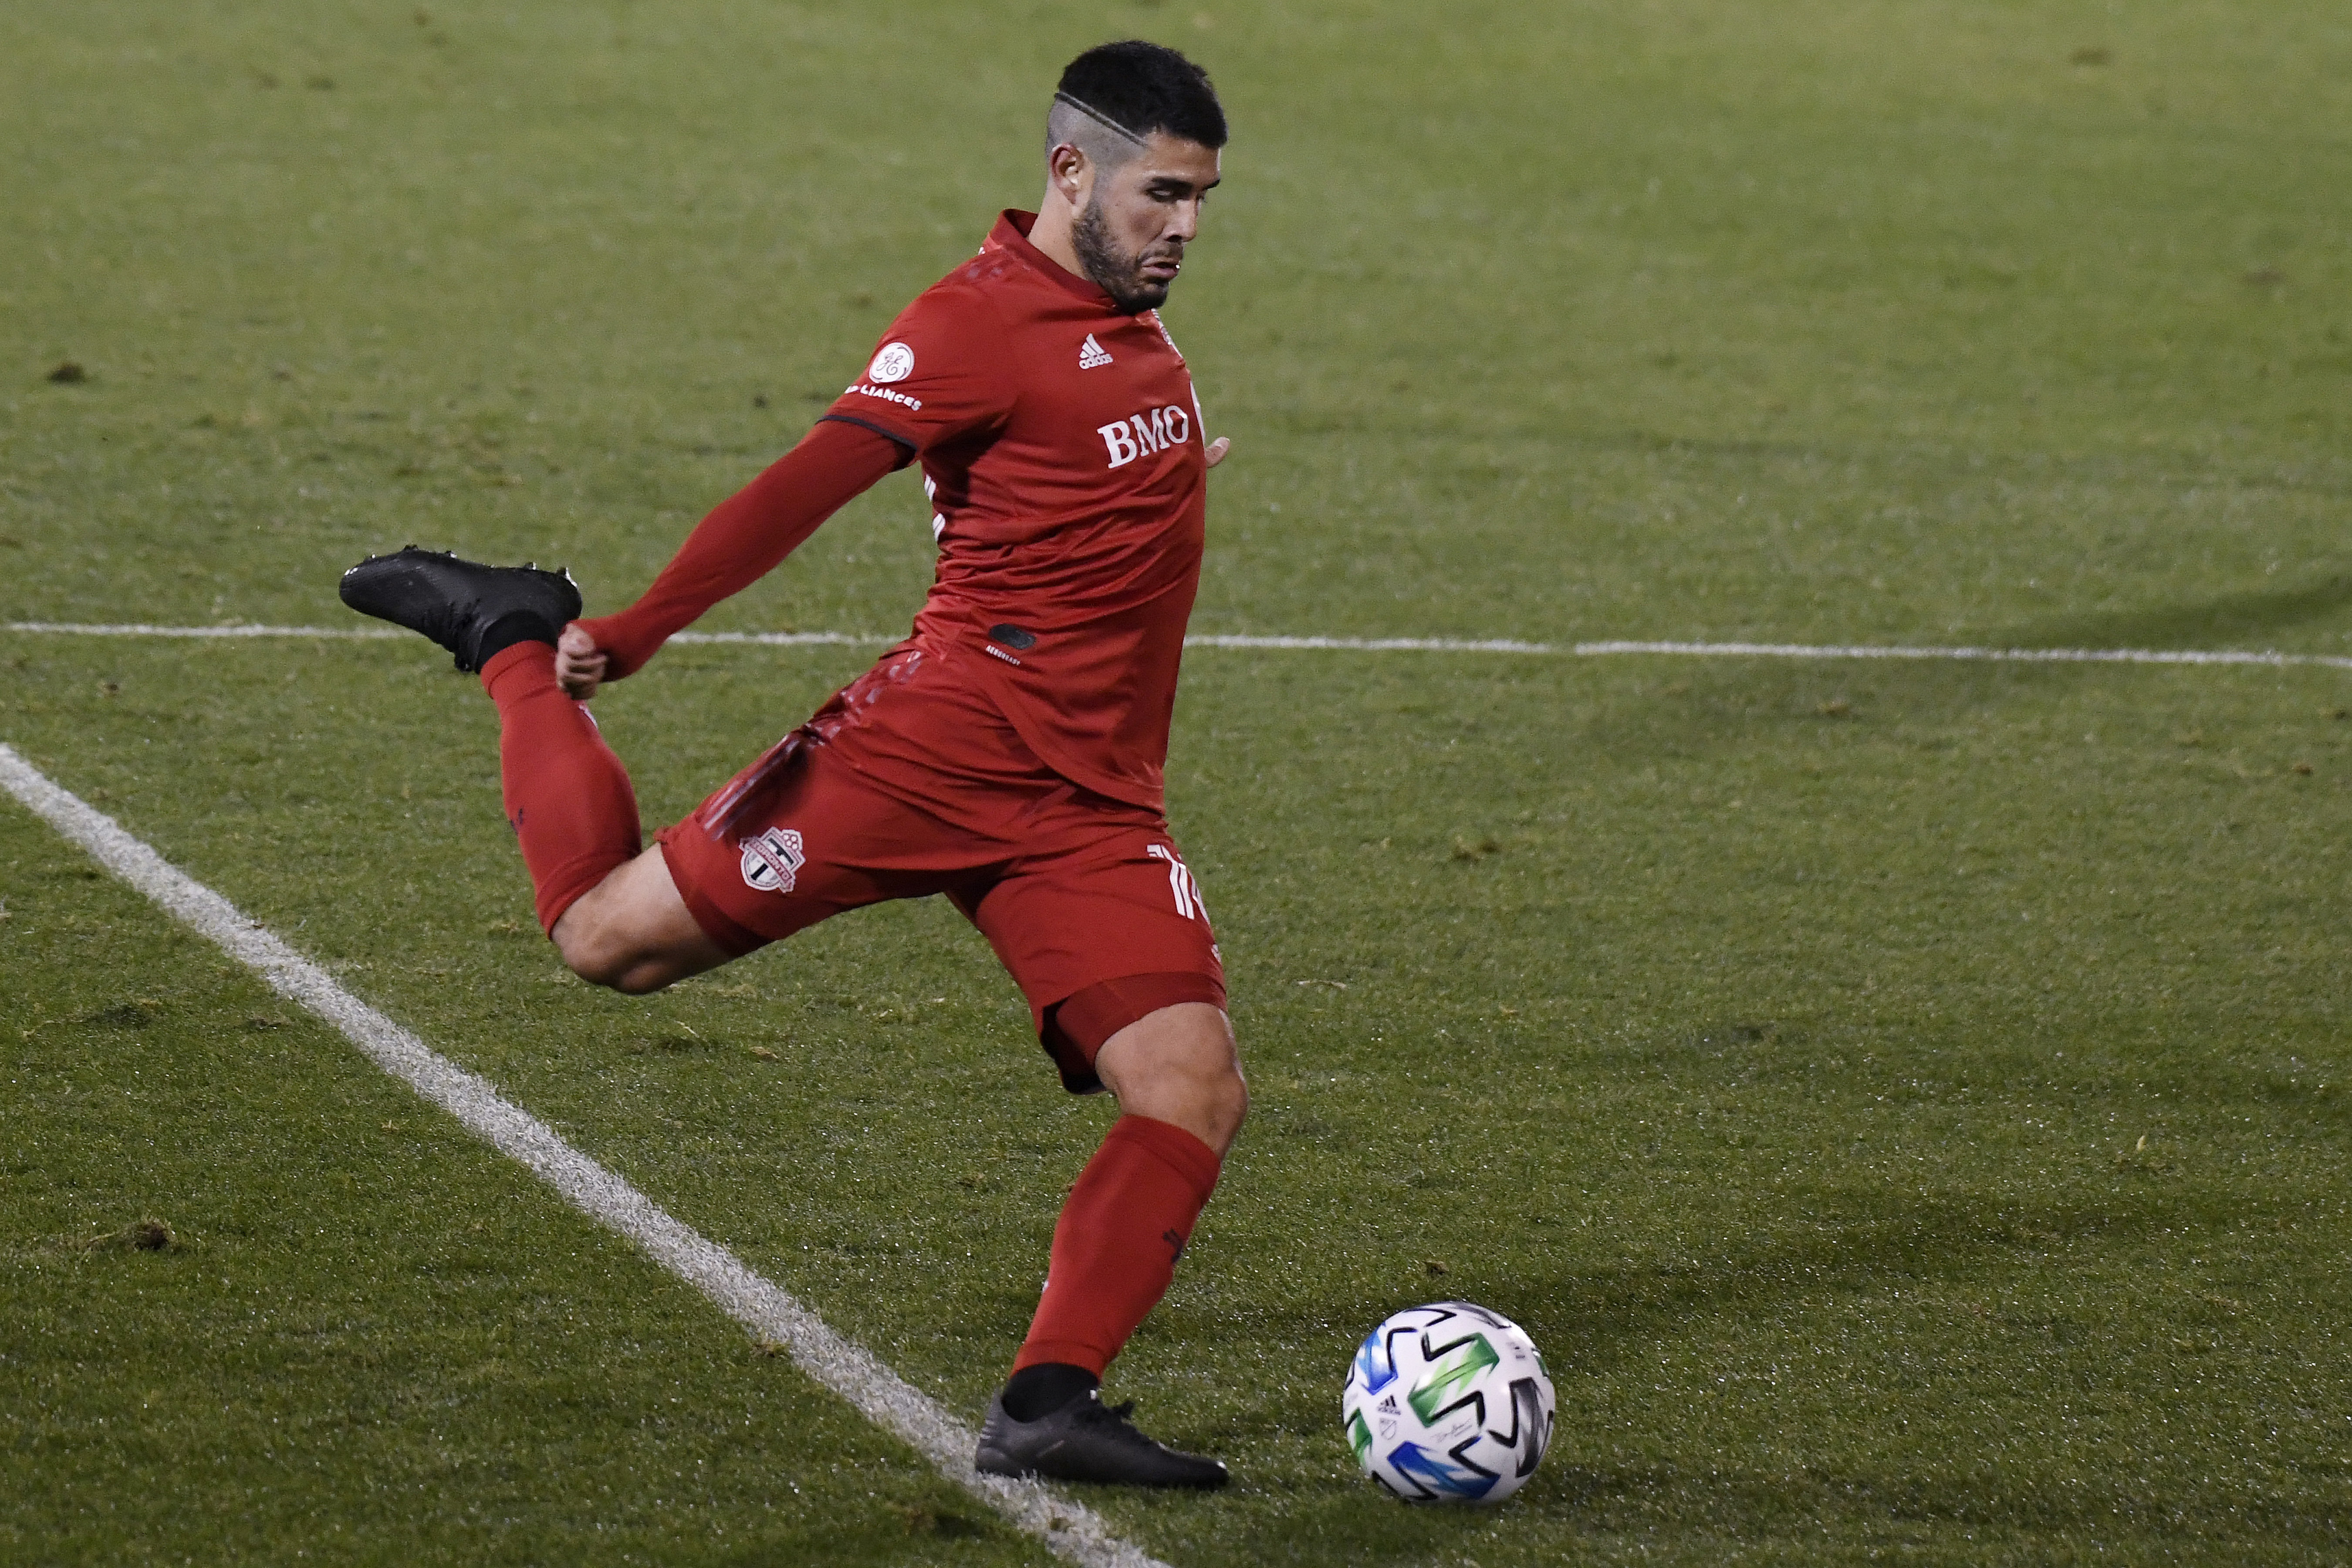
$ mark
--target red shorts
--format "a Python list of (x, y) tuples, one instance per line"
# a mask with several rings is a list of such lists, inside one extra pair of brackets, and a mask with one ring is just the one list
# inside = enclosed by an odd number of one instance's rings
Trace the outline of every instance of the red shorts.
[(845, 910), (892, 899), (945, 894), (982, 933), (1028, 999), (1040, 1039), (1073, 1093), (1100, 1089), (1093, 1058), (1110, 1036), (1154, 1010), (1181, 1002), (1226, 1003), (1221, 960), (1202, 896), (1160, 813), (1088, 792), (1046, 769), (986, 698), (954, 675), (955, 653), (908, 645), (896, 650), (684, 819), (656, 836), (674, 881), (698, 925), (737, 957)]

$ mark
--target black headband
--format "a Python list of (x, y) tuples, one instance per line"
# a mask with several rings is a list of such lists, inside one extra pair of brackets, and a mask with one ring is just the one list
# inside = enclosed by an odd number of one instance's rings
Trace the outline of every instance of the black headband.
[(1057, 103), (1066, 105), (1115, 133), (1139, 146), (1145, 145), (1146, 138), (1137, 133), (1066, 92), (1056, 91), (1054, 98)]

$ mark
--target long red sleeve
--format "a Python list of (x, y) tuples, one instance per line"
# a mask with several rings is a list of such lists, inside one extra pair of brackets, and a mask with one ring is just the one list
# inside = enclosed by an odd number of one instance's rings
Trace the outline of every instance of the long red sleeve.
[(604, 679), (619, 679), (640, 668), (671, 635), (692, 623), (712, 605), (747, 587), (775, 567), (835, 510), (907, 461), (907, 448), (873, 428), (830, 418), (818, 424), (798, 445), (701, 521), (641, 598), (621, 613), (576, 622), (608, 657)]

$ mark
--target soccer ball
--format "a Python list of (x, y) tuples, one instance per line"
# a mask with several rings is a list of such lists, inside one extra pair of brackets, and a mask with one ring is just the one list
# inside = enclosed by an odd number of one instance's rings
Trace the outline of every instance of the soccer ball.
[(1523, 1330), (1506, 1318), (1469, 1302), (1449, 1301), (1412, 1308), (1389, 1317), (1362, 1342), (1342, 1394), (1342, 1423), (1364, 1472), (1393, 1495), (1409, 1501), (1500, 1502), (1530, 1477), (1549, 1446), (1554, 1421), (1555, 1394), (1539, 1353)]

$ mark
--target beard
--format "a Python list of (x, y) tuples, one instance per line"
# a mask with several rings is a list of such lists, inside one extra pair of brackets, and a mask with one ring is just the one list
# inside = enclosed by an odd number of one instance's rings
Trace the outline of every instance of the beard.
[(1160, 306), (1168, 297), (1171, 284), (1142, 277), (1140, 270), (1145, 253), (1122, 253), (1111, 233), (1099, 203), (1093, 202), (1072, 222), (1071, 236), (1073, 248), (1088, 278), (1105, 290), (1121, 311), (1131, 314)]

